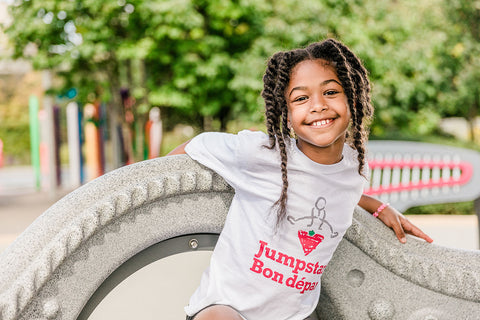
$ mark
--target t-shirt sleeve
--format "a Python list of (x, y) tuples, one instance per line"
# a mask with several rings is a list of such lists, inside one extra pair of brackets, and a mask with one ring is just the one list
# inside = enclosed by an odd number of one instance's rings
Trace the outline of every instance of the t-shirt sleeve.
[[(344, 151), (344, 156), (347, 157), (347, 162), (351, 163), (352, 166), (357, 169), (356, 172), (358, 172), (358, 168), (359, 164), (358, 159), (358, 152), (352, 147), (347, 144), (345, 144)], [(368, 188), (369, 184), (370, 176), (370, 170), (368, 162), (368, 159), (365, 159), (364, 163), (364, 167), (363, 167), (361, 172), (363, 177), (364, 177), (363, 181), (364, 189)]]
[(239, 179), (243, 179), (240, 175), (240, 162), (238, 148), (239, 150), (239, 135), (215, 132), (209, 132), (207, 133), (203, 133), (195, 137), (186, 145), (185, 150), (190, 157), (195, 160), (216, 172), (220, 175), (233, 187), (237, 184)]
[(370, 182), (370, 168), (367, 160), (365, 160), (365, 164), (363, 169), (362, 171), (363, 175), (365, 178), (363, 182), (364, 188), (364, 190), (369, 188)]

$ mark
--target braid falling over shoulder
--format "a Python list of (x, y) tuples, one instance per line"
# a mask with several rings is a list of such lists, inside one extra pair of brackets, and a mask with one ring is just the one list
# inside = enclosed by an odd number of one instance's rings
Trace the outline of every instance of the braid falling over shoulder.
[(288, 110), (285, 98), (285, 91), (289, 83), (292, 69), (301, 61), (308, 60), (322, 59), (327, 61), (335, 67), (339, 79), (346, 95), (352, 118), (352, 123), (347, 133), (347, 141), (357, 151), (359, 166), (358, 170), (359, 174), (364, 175), (364, 171), (366, 155), (365, 144), (368, 138), (368, 132), (367, 128), (373, 115), (373, 109), (370, 98), (370, 84), (367, 71), (363, 66), (361, 62), (349, 48), (337, 40), (329, 39), (321, 42), (314, 43), (303, 49), (297, 49), (290, 51), (276, 53), (269, 59), (263, 79), (264, 85), (262, 93), (265, 103), (265, 109), (266, 125), (270, 143), (268, 147), (272, 149), (278, 145), (281, 161), (282, 180), (283, 184), (280, 196), (273, 208), (277, 211), (278, 222), (285, 218), (287, 209), (288, 180), (287, 171), (287, 146), (290, 141), (290, 137), (288, 125)]
[(288, 125), (288, 112), (284, 94), (285, 89), (289, 81), (289, 68), (288, 63), (290, 54), (281, 52), (274, 55), (270, 60), (263, 78), (264, 84), (264, 88), (262, 92), (262, 96), (265, 101), (265, 108), (267, 132), (269, 136), (270, 146), (268, 147), (272, 149), (278, 144), (281, 160), (281, 168), (283, 185), (280, 197), (274, 205), (277, 211), (278, 221), (282, 220), (286, 215), (286, 209), (288, 185), (287, 164), (287, 148), (286, 144), (290, 143), (290, 139)]

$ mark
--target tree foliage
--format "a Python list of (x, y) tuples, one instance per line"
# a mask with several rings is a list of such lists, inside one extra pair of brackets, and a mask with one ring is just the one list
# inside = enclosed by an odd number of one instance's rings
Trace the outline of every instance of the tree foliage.
[(474, 138), (473, 127), (474, 120), (480, 111), (480, 1), (466, 1), (454, 0), (444, 4), (446, 25), (443, 26), (444, 31), (447, 36), (444, 43), (444, 50), (440, 52), (439, 58), (441, 62), (440, 67), (445, 71), (445, 83), (444, 90), (439, 92), (439, 101), (444, 115), (451, 116), (460, 116), (469, 120), (472, 138)]
[(450, 115), (463, 116), (471, 119), (479, 113), (480, 46), (478, 1), (416, 0), (395, 1), (353, 0), (342, 1), (260, 0), (57, 0), (17, 0), (9, 9), (15, 22), (6, 29), (15, 49), (15, 57), (27, 56), (37, 69), (53, 69), (63, 80), (58, 90), (76, 87), (83, 102), (97, 98), (111, 102), (111, 108), (120, 104), (118, 94), (120, 87), (128, 87), (136, 99), (136, 114), (143, 115), (153, 106), (161, 106), (164, 113), (208, 129), (212, 120), (219, 120), (219, 129), (224, 130), (228, 120), (239, 118), (262, 119), (261, 80), (267, 58), (276, 51), (300, 47), (327, 37), (339, 38), (352, 48), (364, 62), (371, 75), (376, 116), (372, 131), (378, 137), (394, 131), (420, 135), (432, 132), (441, 116)]

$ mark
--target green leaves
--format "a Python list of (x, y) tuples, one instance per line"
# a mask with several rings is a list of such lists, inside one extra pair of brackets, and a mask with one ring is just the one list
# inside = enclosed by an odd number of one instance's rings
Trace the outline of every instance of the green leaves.
[(41, 1), (20, 1), (9, 9), (15, 21), (6, 31), (11, 40), (15, 57), (27, 56), (37, 69), (52, 68), (63, 78), (63, 87), (77, 87), (80, 99), (85, 99), (94, 91), (99, 97), (116, 99), (120, 85), (130, 88), (141, 107), (136, 112), (143, 114), (152, 106), (169, 107), (173, 113), (177, 108), (199, 124), (206, 116), (220, 121), (223, 130), (227, 121), (233, 119), (261, 120), (263, 103), (260, 97), (262, 77), (268, 57), (276, 51), (300, 47), (327, 37), (337, 37), (351, 47), (363, 61), (370, 72), (376, 115), (372, 130), (375, 135), (395, 130), (424, 135), (433, 131), (440, 116), (451, 115), (471, 117), (479, 113), (476, 92), (480, 77), (479, 1), (414, 0), (396, 1), (352, 0), (346, 1), (248, 0), (45, 0)]

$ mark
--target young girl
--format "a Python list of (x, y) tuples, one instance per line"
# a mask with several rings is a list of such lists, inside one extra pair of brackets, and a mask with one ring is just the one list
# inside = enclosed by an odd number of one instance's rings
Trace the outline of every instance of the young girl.
[(221, 133), (204, 133), (173, 150), (170, 154), (186, 153), (196, 160), (220, 174), (236, 190), (225, 224), (212, 256), (210, 266), (203, 274), (200, 286), (191, 298), (186, 310), (187, 319), (239, 319), (258, 320), (305, 319), (313, 312), (319, 299), (321, 275), (351, 222), (354, 209), (357, 204), (380, 219), (395, 232), (401, 243), (406, 241), (405, 232), (422, 238), (429, 242), (433, 241), (394, 209), (362, 193), (368, 172), (365, 154), (366, 128), (373, 112), (370, 100), (370, 86), (367, 74), (359, 59), (343, 44), (332, 38), (319, 43), (314, 43), (304, 49), (276, 53), (270, 58), (263, 80), (267, 133), (243, 131), (236, 135)]

